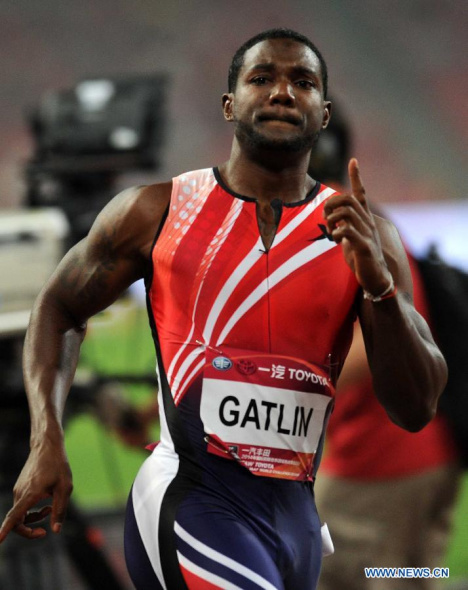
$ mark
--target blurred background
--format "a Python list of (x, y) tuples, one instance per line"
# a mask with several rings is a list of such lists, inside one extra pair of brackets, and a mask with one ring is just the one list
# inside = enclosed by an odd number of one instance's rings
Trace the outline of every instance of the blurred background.
[[(467, 58), (468, 5), (465, 0), (265, 0), (180, 0), (129, 0), (44, 0), (34, 4), (25, 0), (3, 0), (0, 4), (0, 72), (0, 360), (3, 403), (0, 440), (2, 512), (11, 502), (11, 486), (27, 446), (27, 428), (19, 367), (22, 341), (31, 301), (66, 249), (86, 233), (99, 209), (118, 191), (131, 185), (163, 181), (183, 171), (212, 166), (228, 159), (233, 129), (222, 118), (221, 95), (226, 91), (229, 62), (239, 44), (264, 29), (283, 25), (309, 36), (321, 50), (329, 66), (330, 90), (353, 129), (353, 154), (359, 158), (367, 192), (372, 202), (395, 221), (409, 247), (419, 255), (435, 244), (440, 254), (455, 265), (468, 269), (468, 213), (466, 160), (468, 132), (466, 89), (468, 80)], [(93, 320), (84, 347), (76, 385), (78, 403), (73, 406), (68, 419), (67, 445), (75, 474), (76, 532), (83, 544), (56, 545), (54, 568), (66, 582), (65, 589), (95, 588), (82, 571), (111, 569), (118, 580), (100, 588), (130, 588), (122, 561), (122, 510), (134, 476), (145, 455), (125, 434), (143, 416), (132, 411), (134, 407), (146, 412), (154, 396), (154, 353), (139, 289), (135, 289), (110, 309)], [(458, 501), (455, 525), (446, 565), (451, 569), (450, 584), (468, 577), (468, 485), (466, 480)], [(44, 585), (28, 586), (28, 573), (21, 583), (11, 577), (25, 560), (22, 544), (0, 552), (0, 588), (55, 588), (44, 560), (48, 548), (34, 548), (26, 561), (43, 565)], [(120, 409), (115, 420), (107, 419), (110, 407)], [(158, 430), (154, 422), (147, 436), (157, 440)], [(24, 432), (24, 448), (16, 442)], [(10, 452), (18, 447), (18, 459)]]

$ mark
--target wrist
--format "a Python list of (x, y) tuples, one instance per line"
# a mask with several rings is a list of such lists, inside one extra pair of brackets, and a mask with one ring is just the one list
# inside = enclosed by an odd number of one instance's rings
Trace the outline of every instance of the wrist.
[(30, 443), (30, 448), (32, 449), (49, 443), (53, 445), (64, 443), (64, 434), (62, 426), (55, 418), (51, 420), (47, 420), (36, 426), (31, 426)]
[(392, 298), (396, 296), (397, 292), (397, 288), (395, 284), (392, 276), (390, 276), (390, 282), (388, 286), (379, 294), (375, 295), (363, 289), (363, 295), (364, 299), (371, 301), (373, 303), (377, 303), (386, 299)]

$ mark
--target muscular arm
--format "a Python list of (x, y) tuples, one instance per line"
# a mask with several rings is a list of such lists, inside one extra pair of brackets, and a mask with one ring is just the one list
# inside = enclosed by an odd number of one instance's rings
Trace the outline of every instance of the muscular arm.
[(383, 292), (390, 283), (392, 276), (398, 290), (396, 296), (374, 303), (361, 297), (359, 309), (360, 321), (375, 393), (391, 419), (397, 424), (410, 431), (420, 430), (431, 420), (436, 411), (437, 401), (446, 383), (447, 371), (445, 362), (433, 339), (426, 322), (414, 307), (412, 297), (412, 282), (408, 261), (396, 229), (391, 223), (373, 215), (369, 210), (356, 161), (351, 159), (349, 170), (352, 189), (352, 195), (341, 195), (330, 199), (325, 208), (327, 223), (335, 240), (341, 244), (345, 258), (363, 289), (375, 296)]
[(64, 446), (61, 420), (66, 398), (72, 383), (88, 318), (112, 304), (131, 283), (145, 276), (149, 268), (151, 245), (168, 204), (170, 193), (170, 183), (125, 191), (113, 199), (99, 215), (88, 236), (68, 252), (36, 300), (25, 340), (24, 359), (24, 377), (31, 418), (31, 449), (29, 458), (16, 484), (14, 492), (15, 504), (6, 517), (0, 532), (0, 543), (11, 529), (30, 539), (45, 535), (44, 529), (31, 529), (28, 525), (48, 513), (50, 509), (26, 517), (26, 512), (40, 500), (49, 496), (53, 496), (51, 522), (52, 530), (59, 532), (72, 486), (72, 481)]
[(398, 288), (397, 296), (375, 303), (362, 299), (359, 313), (369, 365), (371, 369), (376, 395), (393, 421), (401, 426), (413, 431), (421, 429), (435, 415), (438, 398), (446, 383), (447, 373), (445, 362), (424, 319), (416, 310), (413, 303), (411, 274), (406, 255), (396, 230), (390, 223), (378, 218), (376, 222), (381, 237), (384, 254), (389, 269)]

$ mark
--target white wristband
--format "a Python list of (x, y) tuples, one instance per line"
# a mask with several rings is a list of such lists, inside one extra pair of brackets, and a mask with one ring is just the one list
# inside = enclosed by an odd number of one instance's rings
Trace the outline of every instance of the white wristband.
[(383, 299), (392, 297), (396, 294), (396, 290), (393, 278), (392, 276), (388, 287), (379, 295), (375, 296), (370, 293), (370, 292), (363, 290), (363, 297), (373, 303), (381, 302)]

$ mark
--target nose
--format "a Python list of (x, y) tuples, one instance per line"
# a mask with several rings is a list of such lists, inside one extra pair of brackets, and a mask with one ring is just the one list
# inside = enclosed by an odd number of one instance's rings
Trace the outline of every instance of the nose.
[(283, 80), (285, 81), (279, 81), (275, 84), (271, 90), (270, 95), (270, 100), (271, 104), (281, 104), (287, 106), (293, 106), (295, 101), (295, 96), (293, 87), (289, 81)]

